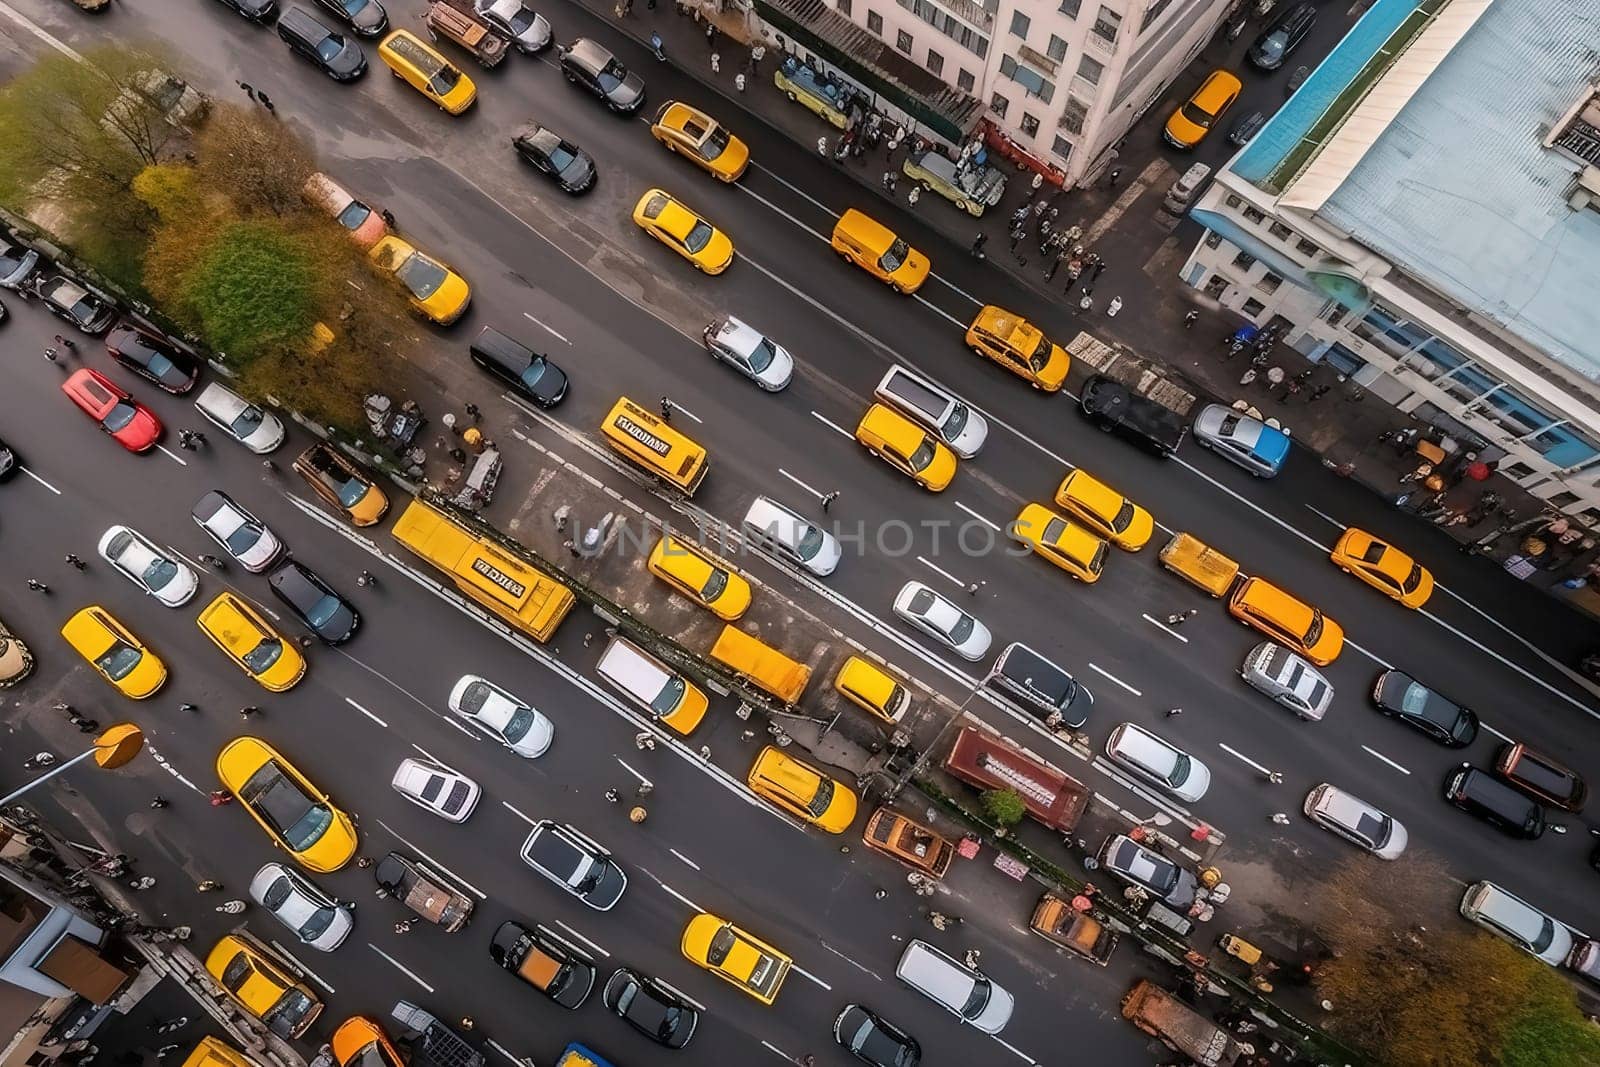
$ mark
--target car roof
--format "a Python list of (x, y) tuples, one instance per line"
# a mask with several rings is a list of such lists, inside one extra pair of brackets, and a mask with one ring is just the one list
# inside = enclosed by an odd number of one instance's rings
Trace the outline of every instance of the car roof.
[(597, 72), (615, 58), (611, 52), (590, 38), (577, 38), (569, 48), (567, 55), (571, 57)]
[(715, 337), (725, 346), (741, 355), (749, 355), (766, 338), (763, 334), (736, 317), (729, 315), (723, 317)]

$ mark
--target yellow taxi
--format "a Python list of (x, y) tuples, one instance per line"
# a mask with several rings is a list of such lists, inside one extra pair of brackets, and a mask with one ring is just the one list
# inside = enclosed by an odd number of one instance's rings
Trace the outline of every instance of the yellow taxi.
[(242, 1008), (262, 1021), (271, 1032), (287, 1041), (300, 1037), (320, 1015), (324, 1005), (311, 989), (297, 980), (255, 939), (243, 934), (230, 934), (219, 940), (208, 955), (205, 964), (207, 971)]
[(1330, 558), (1336, 566), (1409, 608), (1416, 609), (1424, 606), (1434, 590), (1434, 580), (1430, 572), (1404, 553), (1368, 532), (1353, 527), (1346, 529), (1332, 550)]
[(275, 844), (289, 852), (302, 866), (319, 873), (329, 873), (345, 866), (354, 857), (358, 842), (353, 821), (269, 744), (255, 737), (243, 736), (227, 744), (217, 757), (216, 770), (223, 785), (270, 836)]
[(335, 1062), (341, 1067), (404, 1067), (405, 1061), (379, 1025), (366, 1017), (355, 1016), (344, 1021), (333, 1033), (330, 1044)]
[(685, 958), (766, 1004), (772, 1004), (793, 964), (792, 958), (729, 922), (708, 913), (701, 913), (689, 921), (682, 936), (680, 949)]
[(197, 625), (232, 661), (264, 688), (273, 692), (283, 692), (293, 687), (305, 675), (307, 664), (294, 642), (282, 636), (251, 606), (231, 592), (224, 592), (216, 597), (198, 616)]
[(1318, 666), (1326, 666), (1335, 660), (1342, 650), (1345, 635), (1337, 623), (1285, 591), (1260, 578), (1250, 577), (1238, 583), (1228, 601), (1228, 609), (1238, 620), (1304, 656)]
[(1027, 381), (1036, 388), (1049, 392), (1059, 391), (1065, 385), (1071, 361), (1067, 352), (1021, 316), (993, 305), (981, 308), (966, 332), (966, 342), (971, 349)]
[(1094, 532), (1127, 551), (1137, 551), (1146, 545), (1153, 534), (1154, 524), (1150, 513), (1082, 469), (1075, 469), (1069, 473), (1059, 486), (1055, 498), (1056, 503), (1078, 518)]
[(721, 181), (729, 183), (736, 181), (745, 173), (750, 161), (749, 149), (744, 143), (708, 115), (682, 102), (668, 101), (659, 110), (651, 126), (651, 134), (668, 150), (685, 157)]
[(1087, 530), (1060, 516), (1042, 504), (1028, 503), (1011, 525), (1010, 535), (1031, 549), (1033, 553), (1043, 557), (1081, 581), (1092, 584), (1100, 579), (1108, 550), (1107, 543)]
[(747, 777), (747, 785), (759, 796), (787, 812), (829, 833), (838, 834), (848, 829), (856, 814), (858, 803), (855, 793), (838, 781), (787, 755), (777, 747), (768, 745), (760, 752)]
[(857, 209), (849, 208), (838, 218), (830, 239), (830, 246), (845, 260), (861, 268), (902, 294), (913, 294), (925, 283), (931, 272), (931, 262), (926, 255), (910, 246), (892, 231)]
[(374, 526), (389, 509), (389, 499), (376, 483), (375, 477), (359, 468), (330, 443), (320, 442), (311, 446), (294, 461), (293, 468), (325, 503), (340, 510), (356, 527)]
[(706, 608), (725, 621), (732, 621), (741, 617), (751, 604), (753, 595), (750, 583), (726, 562), (690, 542), (663, 534), (647, 558), (647, 569), (681, 594)]
[(735, 248), (729, 238), (663, 190), (651, 189), (640, 198), (633, 212), (633, 221), (642, 229), (692, 263), (696, 270), (713, 275), (721, 274), (732, 264)]
[(864, 414), (855, 431), (855, 438), (862, 445), (930, 491), (939, 492), (947, 488), (957, 472), (958, 462), (954, 452), (930, 433), (898, 412), (881, 404), (874, 403)]
[(392, 274), (406, 292), (413, 308), (434, 323), (447, 326), (461, 317), (470, 302), (471, 291), (467, 281), (444, 263), (421, 252), (401, 238), (389, 234), (377, 242), (368, 255), (379, 268)]
[(95, 668), (98, 673), (127, 697), (137, 700), (145, 699), (155, 694), (165, 682), (168, 672), (163, 662), (124, 626), (102, 607), (92, 605), (82, 609), (69, 618), (59, 631), (67, 643)]
[(180, 1067), (258, 1067), (257, 1063), (235, 1048), (220, 1039), (210, 1036), (202, 1037)]
[(1190, 98), (1172, 113), (1163, 131), (1164, 139), (1173, 146), (1182, 149), (1192, 148), (1199, 144), (1238, 97), (1242, 89), (1241, 81), (1230, 72), (1220, 69), (1212, 72)]

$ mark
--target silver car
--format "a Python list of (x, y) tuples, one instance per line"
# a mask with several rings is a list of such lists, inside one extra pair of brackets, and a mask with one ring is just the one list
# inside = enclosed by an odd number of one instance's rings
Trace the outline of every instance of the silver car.
[(1254, 688), (1272, 698), (1305, 720), (1320, 721), (1325, 715), (1331, 703), (1333, 692), (1332, 684), (1311, 664), (1301, 656), (1273, 642), (1262, 642), (1247, 655), (1241, 669), (1241, 677)]
[(235, 440), (256, 454), (269, 454), (283, 443), (285, 435), (284, 425), (277, 417), (249, 402), (226, 386), (213, 382), (203, 389), (194, 402), (200, 413)]
[(703, 337), (711, 355), (742, 373), (766, 391), (780, 391), (788, 386), (793, 376), (794, 360), (787, 350), (742, 321), (730, 315), (724, 315), (714, 320), (704, 328)]
[(293, 932), (302, 944), (320, 951), (331, 951), (339, 946), (353, 929), (353, 920), (350, 911), (297, 872), (273, 861), (261, 867), (252, 879), (249, 888), (249, 896)]
[(893, 609), (896, 615), (969, 661), (980, 661), (985, 657), (992, 643), (992, 635), (985, 625), (924, 583), (916, 581), (906, 583), (895, 598)]
[(285, 553), (285, 545), (263, 523), (220, 490), (212, 490), (203, 496), (191, 511), (193, 520), (242, 566), (253, 573), (264, 572)]
[(113, 525), (105, 531), (98, 545), (98, 553), (118, 571), (143, 590), (166, 606), (175, 608), (186, 604), (197, 592), (198, 580), (194, 570), (183, 561), (161, 551), (154, 543), (132, 528), (121, 525)]
[(1324, 782), (1315, 787), (1306, 797), (1303, 808), (1307, 817), (1322, 827), (1385, 860), (1397, 859), (1403, 852), (1408, 842), (1407, 831), (1397, 820), (1357, 797)]
[(15, 290), (21, 289), (33, 273), (39, 262), (39, 255), (36, 251), (17, 243), (7, 236), (0, 235), (0, 287)]
[(1113, 730), (1105, 745), (1106, 755), (1115, 763), (1181, 800), (1192, 803), (1202, 798), (1209, 788), (1211, 777), (1209, 770), (1202, 762), (1136, 724), (1123, 723)]
[(548, 47), (552, 41), (552, 31), (549, 22), (520, 0), (475, 0), (474, 8), (479, 18), (507, 37), (525, 54), (537, 53)]
[(407, 757), (400, 762), (392, 778), (392, 787), (409, 801), (451, 822), (463, 823), (472, 813), (481, 796), (481, 789), (473, 779), (439, 764)]
[(1193, 424), (1194, 437), (1199, 444), (1258, 477), (1273, 477), (1279, 472), (1289, 452), (1289, 436), (1281, 430), (1268, 426), (1260, 420), (1218, 404), (1211, 404), (1203, 408)]

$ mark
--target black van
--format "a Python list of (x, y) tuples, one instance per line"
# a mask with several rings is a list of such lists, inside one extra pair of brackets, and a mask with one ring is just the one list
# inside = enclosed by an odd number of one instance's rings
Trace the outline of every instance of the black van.
[(553, 408), (566, 397), (569, 386), (568, 377), (560, 368), (522, 343), (490, 327), (485, 327), (469, 345), (469, 355), (479, 367), (511, 386), (513, 390), (544, 408)]
[(364, 74), (367, 68), (366, 56), (359, 44), (330, 28), (302, 7), (286, 7), (277, 24), (278, 35), (286, 42), (292, 51), (313, 63), (334, 80), (342, 82), (352, 81)]
[(1094, 703), (1093, 695), (1066, 671), (1026, 645), (1015, 641), (1000, 654), (986, 682), (990, 687), (1009, 697), (1028, 714), (1052, 726), (1051, 717), (1059, 715), (1058, 723), (1076, 729), (1086, 724), (1088, 708)]
[(1484, 771), (1465, 763), (1447, 777), (1444, 784), (1444, 798), (1456, 807), (1495, 826), (1511, 836), (1524, 839), (1538, 839), (1546, 828), (1545, 814), (1542, 806)]

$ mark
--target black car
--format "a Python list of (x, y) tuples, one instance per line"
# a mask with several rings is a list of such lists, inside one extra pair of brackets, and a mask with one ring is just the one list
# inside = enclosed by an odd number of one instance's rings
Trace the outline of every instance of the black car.
[(591, 962), (582, 956), (566, 942), (542, 926), (528, 927), (514, 921), (506, 921), (497, 929), (491, 941), (489, 953), (495, 963), (523, 980), (564, 1008), (576, 1009), (585, 1001), (595, 982), (596, 972)]
[(1470, 745), (1477, 735), (1479, 724), (1477, 716), (1470, 710), (1455, 703), (1398, 670), (1386, 670), (1379, 675), (1374, 686), (1372, 699), (1376, 709), (1409, 725), (1447, 747), (1460, 748)]
[(1142, 448), (1161, 456), (1169, 456), (1176, 453), (1188, 430), (1188, 420), (1176, 412), (1131, 390), (1123, 383), (1102, 375), (1095, 375), (1086, 382), (1080, 394), (1080, 412), (1103, 431), (1116, 434)]
[(608, 981), (602, 996), (605, 1006), (639, 1032), (668, 1048), (681, 1049), (689, 1043), (699, 1019), (699, 1010), (683, 996), (664, 983), (625, 968), (619, 968)]
[(834, 1034), (838, 1044), (851, 1052), (857, 1059), (874, 1067), (916, 1067), (920, 1063), (921, 1049), (915, 1039), (867, 1008), (855, 1003), (845, 1007), (834, 1023)]
[(310, 629), (325, 641), (337, 645), (349, 640), (359, 627), (360, 617), (357, 611), (314, 572), (291, 558), (270, 574), (268, 580), (272, 592)]
[(1469, 763), (1464, 763), (1446, 777), (1443, 790), (1444, 798), (1457, 808), (1486, 822), (1512, 837), (1531, 840), (1541, 837), (1548, 824), (1545, 812), (1541, 804)]
[(1236, 121), (1227, 136), (1228, 141), (1237, 146), (1243, 146), (1253, 138), (1265, 124), (1267, 120), (1265, 114), (1260, 111), (1254, 111), (1242, 117)]
[(448, 882), (445, 877), (422, 862), (391, 851), (373, 867), (374, 876), (382, 894), (399, 901), (419, 916), (438, 926), (446, 933), (459, 931), (471, 918), (475, 909), (473, 900)]
[(1272, 71), (1278, 69), (1303, 41), (1316, 21), (1316, 9), (1311, 2), (1303, 2), (1283, 12), (1252, 44), (1247, 52), (1247, 57), (1252, 64), (1262, 70)]
[(317, 4), (348, 25), (360, 36), (376, 37), (389, 28), (389, 20), (386, 12), (379, 0), (316, 0)]
[(558, 47), (561, 71), (568, 81), (585, 89), (601, 99), (613, 111), (620, 114), (633, 114), (642, 105), (645, 96), (643, 79), (627, 69), (606, 49), (588, 38), (579, 38), (569, 46)]
[(20, 460), (14, 450), (2, 440), (0, 440), (0, 481), (4, 481), (12, 477), (20, 464)]
[(276, 10), (276, 0), (219, 0), (225, 5), (244, 17), (253, 21), (262, 22), (269, 20)]
[(107, 350), (115, 361), (169, 393), (181, 395), (193, 389), (199, 378), (200, 364), (196, 358), (160, 337), (146, 332), (124, 320), (108, 333), (105, 342)]
[(469, 355), (475, 364), (508, 384), (517, 392), (545, 408), (553, 408), (567, 396), (570, 382), (567, 376), (558, 366), (520, 342), (491, 327), (484, 327), (469, 345)]
[(82, 284), (62, 274), (53, 274), (37, 282), (33, 290), (43, 301), (48, 311), (90, 335), (103, 334), (116, 318), (117, 310), (113, 304), (90, 291)]
[(523, 160), (550, 177), (564, 191), (571, 194), (580, 194), (592, 188), (596, 181), (597, 173), (593, 160), (580, 149), (550, 130), (538, 124), (528, 124), (520, 129), (511, 141), (518, 154)]
[(300, 7), (290, 7), (285, 10), (277, 25), (278, 36), (289, 46), (291, 51), (312, 63), (335, 81), (344, 82), (354, 81), (367, 71), (367, 62), (364, 52), (358, 43), (326, 25), (312, 13)]
[(595, 910), (606, 911), (613, 907), (624, 893), (627, 885), (627, 876), (604, 847), (574, 826), (549, 820), (542, 820), (533, 827), (520, 852), (522, 860), (536, 871)]

